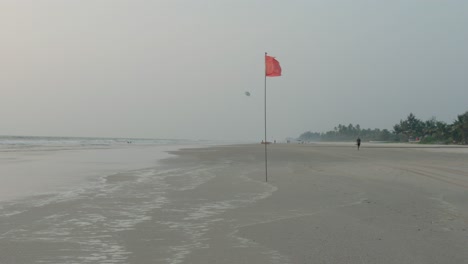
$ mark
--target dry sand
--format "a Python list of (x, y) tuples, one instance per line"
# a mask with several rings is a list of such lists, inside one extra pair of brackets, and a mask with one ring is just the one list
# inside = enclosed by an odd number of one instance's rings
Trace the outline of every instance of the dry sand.
[[(83, 195), (78, 199), (51, 204), (11, 216), (7, 225), (0, 223), (0, 263), (238, 263), (422, 263), (468, 263), (468, 154), (465, 149), (421, 148), (394, 145), (364, 144), (359, 152), (352, 144), (273, 144), (268, 146), (269, 178), (265, 183), (264, 158), (264, 146), (259, 144), (192, 149), (172, 152), (178, 156), (164, 160), (162, 165), (147, 172), (141, 186), (133, 186), (136, 176), (130, 173), (106, 177), (109, 190), (102, 187), (99, 195)], [(56, 220), (55, 229), (47, 233), (43, 227)], [(138, 215), (138, 221), (129, 222), (130, 211)], [(116, 224), (110, 228), (110, 224), (99, 219), (113, 220)], [(127, 222), (118, 219), (126, 211)], [(158, 178), (157, 185), (152, 185), (151, 178)], [(93, 218), (85, 218), (91, 209)], [(118, 182), (124, 183), (114, 192)], [(20, 234), (23, 239), (15, 239)]]

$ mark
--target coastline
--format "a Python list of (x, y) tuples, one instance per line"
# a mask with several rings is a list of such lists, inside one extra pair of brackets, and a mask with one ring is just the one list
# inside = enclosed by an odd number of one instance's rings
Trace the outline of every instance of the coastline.
[[(217, 208), (212, 202), (220, 198), (218, 193), (228, 193), (231, 188), (238, 192), (251, 188), (257, 194), (262, 187), (270, 191), (261, 198), (228, 210), (219, 209), (206, 217), (200, 231), (194, 223), (184, 227), (198, 235), (198, 240), (190, 246), (183, 247), (185, 252), (179, 263), (442, 263), (461, 263), (468, 258), (463, 245), (467, 245), (467, 208), (468, 169), (465, 155), (460, 156), (455, 153), (435, 153), (409, 148), (364, 148), (358, 152), (352, 147), (344, 145), (328, 148), (300, 145), (274, 144), (269, 146), (269, 182), (264, 183), (263, 144), (217, 148), (209, 150), (189, 150), (176, 153), (180, 156), (170, 161), (176, 163), (181, 159), (188, 161), (191, 157), (199, 161), (211, 162), (227, 159), (231, 161), (229, 168), (225, 173), (205, 183), (195, 190), (186, 192), (183, 199), (179, 195), (172, 198), (185, 201), (206, 201), (197, 206), (195, 202), (190, 202), (192, 210), (203, 210), (207, 207)], [(242, 182), (233, 183), (235, 175), (248, 178)], [(185, 226), (182, 219), (177, 226)]]
[[(466, 192), (468, 167), (462, 162), (467, 159), (447, 152), (443, 155), (407, 148), (380, 149), (376, 148), (357, 151), (349, 146), (336, 146), (325, 149), (321, 146), (276, 144), (269, 147), (269, 182), (264, 181), (263, 144), (220, 147), (205, 149), (176, 151), (177, 156), (163, 162), (171, 166), (193, 162), (212, 164), (229, 162), (229, 166), (223, 169), (221, 173), (195, 188), (178, 193), (171, 197), (172, 205), (165, 211), (166, 215), (152, 214), (152, 223), (140, 224), (131, 234), (134, 255), (129, 256), (129, 263), (136, 263), (164, 256), (158, 263), (406, 263), (462, 263), (468, 256), (463, 246), (468, 243), (467, 237)], [(142, 236), (148, 240), (166, 225), (170, 227), (166, 234), (157, 241), (148, 253), (148, 248), (137, 242)], [(174, 241), (174, 237), (184, 238), (185, 243)], [(140, 258), (149, 254), (150, 258)]]
[(37, 195), (58, 192), (64, 192), (83, 187), (90, 182), (98, 180), (104, 176), (114, 174), (122, 171), (139, 169), (153, 166), (161, 160), (170, 156), (167, 152), (186, 147), (198, 147), (189, 145), (120, 145), (118, 146), (100, 146), (76, 147), (72, 146), (58, 147), (42, 147), (15, 149), (7, 149), (0, 152), (0, 182), (0, 202), (4, 202), (9, 200), (26, 198)]
[(468, 243), (468, 173), (467, 156), (448, 152), (432, 152), (425, 149), (364, 147), (358, 151), (351, 145), (273, 144), (268, 146), (269, 182), (264, 182), (264, 146), (260, 144), (246, 144), (182, 149), (169, 152), (170, 156), (153, 167), (109, 175), (100, 185), (69, 200), (59, 200), (43, 205), (38, 205), (0, 219), (0, 263), (56, 263), (59, 259), (74, 263), (310, 263), (463, 263), (468, 257), (465, 247)]

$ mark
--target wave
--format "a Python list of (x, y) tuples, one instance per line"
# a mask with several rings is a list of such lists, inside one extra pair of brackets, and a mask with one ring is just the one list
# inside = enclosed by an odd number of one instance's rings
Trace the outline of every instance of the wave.
[(201, 144), (208, 145), (213, 145), (222, 144), (223, 142), (204, 140), (174, 139), (159, 139), (137, 138), (102, 138), (94, 137), (96, 138), (86, 137), (53, 137), (31, 136), (0, 136), (0, 151), (3, 150), (11, 151), (16, 150), (37, 150), (37, 149), (41, 150), (77, 148), (95, 147), (106, 148), (106, 147), (119, 146), (134, 144), (139, 145), (197, 145)]

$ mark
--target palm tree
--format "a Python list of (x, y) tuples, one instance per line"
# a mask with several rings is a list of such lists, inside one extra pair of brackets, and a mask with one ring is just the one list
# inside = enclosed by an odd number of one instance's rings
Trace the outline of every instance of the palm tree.
[(457, 118), (452, 125), (452, 135), (454, 140), (462, 144), (468, 144), (468, 112), (467, 110), (464, 114), (460, 115), (457, 116)]

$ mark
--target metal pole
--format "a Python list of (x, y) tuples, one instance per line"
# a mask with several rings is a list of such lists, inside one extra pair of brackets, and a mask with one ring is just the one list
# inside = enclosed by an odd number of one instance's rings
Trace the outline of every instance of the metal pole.
[[(268, 177), (267, 160), (267, 107), (266, 102), (267, 104), (266, 97), (266, 91), (267, 93), (266, 86), (266, 62), (265, 64), (265, 68), (264, 93), (264, 114), (265, 132), (265, 138), (264, 142), (265, 148), (265, 176), (266, 182), (268, 181)], [(265, 51), (265, 63), (266, 61), (267, 51), (266, 53)]]

